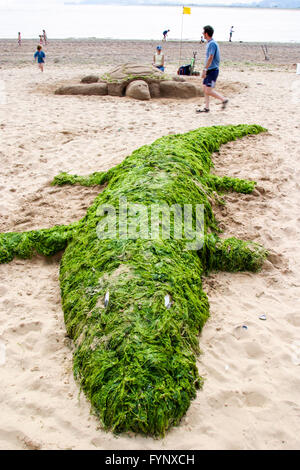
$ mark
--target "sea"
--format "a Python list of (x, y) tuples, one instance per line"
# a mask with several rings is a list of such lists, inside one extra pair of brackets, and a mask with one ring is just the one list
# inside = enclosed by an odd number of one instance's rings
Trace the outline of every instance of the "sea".
[(170, 29), (168, 40), (199, 40), (202, 33), (202, 27), (208, 23), (215, 28), (215, 39), (221, 41), (228, 41), (230, 28), (234, 25), (233, 41), (240, 42), (271, 42), (300, 43), (300, 10), (282, 9), (243, 8), (221, 7), (191, 7), (191, 14), (182, 15), (182, 6), (146, 6), (78, 5), (56, 4), (56, 6), (41, 2), (36, 3), (34, 7), (24, 1), (23, 6), (16, 8), (2, 7), (0, 2), (0, 38), (16, 38), (19, 30), (22, 34), (22, 39), (37, 38), (44, 28), (49, 38), (57, 39), (72, 38), (91, 38), (149, 40), (161, 41), (163, 30)]

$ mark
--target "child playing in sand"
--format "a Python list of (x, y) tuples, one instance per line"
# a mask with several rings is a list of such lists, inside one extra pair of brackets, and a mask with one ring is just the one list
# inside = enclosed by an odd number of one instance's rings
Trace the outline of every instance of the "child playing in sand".
[(162, 47), (157, 45), (156, 52), (153, 57), (153, 65), (160, 70), (164, 72), (165, 69), (164, 64), (164, 55), (162, 52)]
[(38, 61), (38, 67), (40, 68), (41, 72), (43, 72), (44, 62), (45, 57), (46, 57), (44, 52), (42, 51), (42, 47), (43, 46), (39, 45), (37, 46), (37, 50), (34, 55), (34, 59)]

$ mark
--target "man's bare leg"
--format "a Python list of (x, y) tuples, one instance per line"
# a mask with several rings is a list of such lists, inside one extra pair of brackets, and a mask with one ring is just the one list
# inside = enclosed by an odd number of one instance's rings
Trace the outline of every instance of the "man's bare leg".
[(210, 88), (205, 85), (203, 87), (204, 91), (205, 103), (205, 108), (208, 109), (209, 109), (210, 94), (209, 93), (207, 90)]
[(218, 93), (213, 89), (212, 88), (205, 85), (203, 85), (204, 94), (205, 104), (205, 108), (203, 109), (196, 110), (197, 114), (199, 112), (209, 112), (209, 110), (210, 96), (211, 96), (221, 101), (223, 105), (222, 107), (224, 110), (229, 100), (225, 97), (222, 95)]
[(211, 96), (219, 100), (223, 103), (226, 102), (226, 97), (218, 93), (211, 87), (204, 85), (205, 103), (206, 108), (209, 109), (209, 100), (210, 96)]

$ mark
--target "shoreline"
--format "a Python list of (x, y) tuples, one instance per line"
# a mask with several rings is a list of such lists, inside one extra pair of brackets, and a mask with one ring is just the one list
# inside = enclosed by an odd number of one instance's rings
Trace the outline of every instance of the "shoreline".
[[(142, 39), (128, 38), (124, 39), (120, 38), (98, 37), (93, 36), (89, 37), (78, 37), (56, 38), (48, 38), (49, 44), (54, 41), (68, 42), (71, 41), (92, 41), (99, 42), (101, 41), (116, 42), (120, 41), (125, 42), (136, 42), (140, 43), (149, 42), (156, 42), (158, 43), (163, 42), (163, 44), (186, 43), (191, 43), (200, 44), (200, 40), (186, 39), (181, 40), (180, 38), (170, 39), (164, 43), (161, 39), (154, 38), (150, 39)], [(300, 45), (300, 38), (299, 41), (292, 40), (288, 42), (270, 41), (232, 41), (229, 45), (243, 45), (270, 45), (287, 46)], [(0, 38), (0, 43), (3, 41), (15, 42), (17, 44), (17, 38)], [(38, 38), (22, 38), (22, 43), (25, 42), (34, 41), (38, 42)], [(218, 44), (226, 44), (230, 41), (225, 41), (217, 40)]]
[[(279, 7), (261, 7), (248, 4), (249, 5), (238, 5), (230, 4), (232, 5), (220, 4), (205, 4), (201, 5), (190, 3), (185, 3), (184, 6), (192, 8), (213, 8), (248, 9), (255, 9), (263, 11), (264, 10), (288, 10), (288, 11), (292, 10), (299, 11), (300, 7), (294, 8), (295, 7), (290, 8), (286, 7), (285, 8)], [(160, 4), (154, 3), (143, 4), (133, 3), (128, 3), (127, 5), (117, 4), (114, 5), (125, 7), (173, 7), (178, 8), (184, 5), (181, 3), (176, 4), (164, 3), (158, 3)], [(77, 7), (85, 6), (89, 6), (93, 7), (97, 6), (101, 7), (106, 6), (113, 6), (106, 3), (100, 3), (96, 4), (92, 3), (85, 3), (65, 2), (64, 5), (71, 6), (79, 6)]]

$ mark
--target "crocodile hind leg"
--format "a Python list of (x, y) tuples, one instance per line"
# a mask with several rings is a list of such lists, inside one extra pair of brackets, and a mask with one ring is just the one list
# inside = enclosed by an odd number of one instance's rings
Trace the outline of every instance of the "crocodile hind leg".
[(239, 193), (247, 194), (252, 193), (255, 188), (256, 182), (242, 179), (225, 176), (219, 176), (210, 174), (207, 180), (207, 184), (218, 192), (225, 191), (233, 191)]
[(233, 272), (242, 271), (258, 271), (261, 267), (268, 254), (268, 253), (263, 247), (256, 243), (252, 242), (247, 242), (233, 237), (226, 239), (222, 239), (213, 234), (210, 234), (205, 237), (202, 249), (197, 252), (203, 264), (206, 268), (206, 271), (217, 270)]

